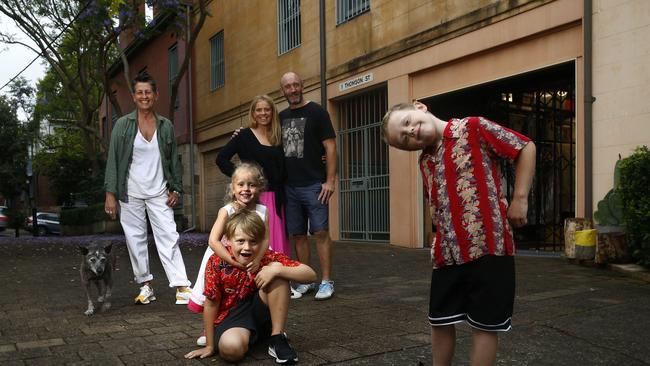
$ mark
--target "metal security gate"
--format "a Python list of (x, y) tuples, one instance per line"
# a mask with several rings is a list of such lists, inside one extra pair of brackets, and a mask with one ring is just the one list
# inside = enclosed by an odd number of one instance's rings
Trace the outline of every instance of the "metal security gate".
[(340, 128), (338, 133), (340, 189), (340, 236), (343, 240), (389, 241), (389, 204), (388, 147), (381, 140), (380, 126), (383, 115), (387, 109), (387, 95), (386, 88), (382, 87), (340, 101), (338, 105), (338, 119)]

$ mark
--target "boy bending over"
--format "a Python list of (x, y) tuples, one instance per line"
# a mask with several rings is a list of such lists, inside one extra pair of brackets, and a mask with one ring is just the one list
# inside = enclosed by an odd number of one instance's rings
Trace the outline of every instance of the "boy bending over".
[[(431, 282), (429, 321), (432, 327), (432, 353), (434, 365), (450, 365), (453, 358), (456, 338), (455, 323), (465, 322), (472, 327), (472, 345), (470, 360), (472, 365), (491, 365), (495, 363), (498, 341), (497, 332), (510, 331), (515, 288), (514, 246), (511, 226), (518, 227), (527, 223), (528, 196), (535, 169), (535, 145), (526, 137), (481, 117), (471, 117), (444, 122), (428, 112), (424, 104), (416, 102), (412, 104), (400, 104), (391, 108), (383, 118), (382, 127), (385, 143), (402, 150), (423, 150), (419, 162), (424, 183), (425, 195), (431, 206), (431, 215), (437, 230), (431, 249), (433, 271)], [(499, 163), (501, 159), (515, 160), (514, 196), (508, 207), (500, 182)]]
[[(289, 281), (302, 283), (313, 282), (316, 278), (316, 274), (310, 267), (290, 259), (286, 255), (268, 250), (264, 255), (260, 263), (261, 269), (254, 275), (229, 264), (213, 254), (205, 268), (205, 280), (204, 327), (206, 334), (206, 347), (185, 354), (186, 358), (209, 357), (218, 349), (219, 356), (228, 362), (235, 362), (243, 359), (249, 347), (260, 338), (270, 335), (268, 353), (275, 358), (277, 363), (290, 364), (298, 361), (297, 355), (288, 342), (285, 330), (290, 292)], [(244, 209), (232, 215), (227, 222), (224, 233), (230, 244), (228, 248), (233, 258), (244, 267), (256, 257), (266, 233), (265, 224), (258, 214)]]

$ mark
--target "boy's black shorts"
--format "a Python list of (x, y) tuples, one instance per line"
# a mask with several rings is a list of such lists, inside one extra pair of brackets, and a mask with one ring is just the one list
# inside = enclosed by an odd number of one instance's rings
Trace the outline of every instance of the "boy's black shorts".
[(513, 308), (515, 285), (515, 268), (513, 256), (501, 256), (487, 255), (478, 259), (462, 265), (452, 265), (433, 270), (432, 274), (429, 311), (429, 321), (432, 326), (440, 326), (449, 325), (465, 321), (472, 327), (486, 331), (507, 331), (511, 329), (511, 320)]
[(257, 292), (243, 300), (231, 309), (229, 313), (223, 321), (215, 327), (215, 332), (214, 336), (215, 344), (218, 348), (219, 341), (224, 332), (232, 328), (238, 327), (248, 329), (251, 333), (249, 341), (250, 345), (254, 344), (258, 339), (269, 338), (271, 331), (271, 320), (269, 308), (261, 299), (258, 292)]

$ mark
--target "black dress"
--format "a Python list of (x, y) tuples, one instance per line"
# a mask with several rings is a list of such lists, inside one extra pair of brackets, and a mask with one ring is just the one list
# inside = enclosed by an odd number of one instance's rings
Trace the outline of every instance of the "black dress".
[(234, 155), (238, 155), (241, 161), (255, 162), (262, 167), (267, 183), (266, 191), (275, 192), (275, 199), (276, 213), (280, 218), (284, 201), (284, 184), (286, 176), (284, 158), (284, 154), (282, 146), (268, 146), (261, 144), (250, 128), (243, 129), (222, 148), (218, 154), (216, 159), (216, 163), (222, 173), (230, 177), (234, 171), (235, 167), (231, 160)]

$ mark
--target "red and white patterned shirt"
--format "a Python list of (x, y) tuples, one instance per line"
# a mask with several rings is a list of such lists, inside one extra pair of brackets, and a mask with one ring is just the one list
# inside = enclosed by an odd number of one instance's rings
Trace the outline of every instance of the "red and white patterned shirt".
[[(232, 266), (225, 261), (221, 259), (215, 254), (213, 254), (206, 265), (205, 272), (205, 278), (204, 295), (209, 299), (214, 301), (220, 305), (214, 322), (215, 326), (222, 322), (227, 316), (230, 310), (236, 306), (241, 301), (259, 290), (255, 283), (256, 274), (250, 274), (246, 271)], [(260, 269), (272, 262), (278, 262), (287, 267), (296, 267), (301, 263), (291, 259), (284, 254), (275, 252), (271, 250), (267, 250), (260, 263)], [(231, 251), (230, 245), (227, 249)]]
[(488, 254), (501, 255), (514, 255), (514, 247), (512, 230), (506, 216), (508, 204), (502, 191), (498, 163), (499, 159), (514, 160), (529, 141), (529, 138), (481, 117), (469, 117), (462, 119), (451, 119), (446, 127), (440, 145), (427, 147), (421, 154), (419, 163), (424, 183), (425, 197), (432, 207), (432, 218), (437, 230), (431, 249), (433, 269), (449, 265), (466, 263)]

